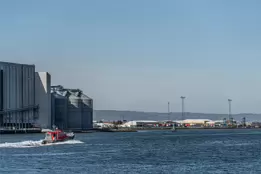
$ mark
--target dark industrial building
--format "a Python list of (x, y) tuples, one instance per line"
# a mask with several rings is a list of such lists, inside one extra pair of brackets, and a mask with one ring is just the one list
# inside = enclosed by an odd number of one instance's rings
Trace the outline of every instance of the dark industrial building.
[(29, 130), (29, 128), (52, 128), (52, 124), (62, 129), (79, 130), (85, 130), (93, 128), (93, 100), (87, 96), (79, 89), (66, 89), (61, 86), (55, 86), (51, 87), (51, 75), (47, 72), (35, 72), (35, 65), (31, 65), (3, 62), (0, 61), (0, 130)]
[(0, 62), (0, 128), (7, 127), (15, 129), (21, 129), (30, 127), (38, 115), (38, 106), (35, 101), (35, 65), (15, 64), (17, 63)]
[(62, 129), (79, 130), (85, 130), (93, 128), (93, 100), (84, 94), (81, 90), (77, 89), (68, 89), (64, 88), (61, 86), (52, 86), (51, 89), (52, 113), (52, 124)]

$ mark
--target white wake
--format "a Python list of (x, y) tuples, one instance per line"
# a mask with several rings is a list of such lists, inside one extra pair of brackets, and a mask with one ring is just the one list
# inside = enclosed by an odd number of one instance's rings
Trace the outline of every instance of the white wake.
[(29, 141), (16, 142), (12, 143), (7, 142), (3, 143), (0, 143), (0, 148), (26, 148), (33, 147), (50, 146), (54, 145), (69, 144), (80, 144), (84, 142), (77, 140), (70, 140), (62, 142), (46, 144), (41, 144), (42, 140), (36, 141), (29, 140)]

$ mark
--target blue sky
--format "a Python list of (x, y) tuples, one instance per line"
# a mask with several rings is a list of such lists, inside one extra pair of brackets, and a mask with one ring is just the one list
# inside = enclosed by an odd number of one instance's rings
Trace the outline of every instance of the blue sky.
[(167, 112), (167, 102), (171, 101), (171, 110), (178, 113), (181, 109), (180, 95), (186, 96), (186, 111), (195, 112), (228, 113), (227, 98), (233, 98), (232, 109), (233, 113), (252, 112), (261, 112), (261, 58), (261, 11), (261, 1), (255, 0), (221, 0), (217, 1), (201, 0), (196, 1), (190, 0), (181, 1), (173, 0), (158, 1), (154, 0), (109, 0), (97, 0), (93, 1), (81, 0), (73, 1), (65, 0), (47, 1), (22, 0), (6, 0), (0, 2), (0, 50), (1, 60), (6, 61), (35, 64), (37, 71), (47, 71), (52, 74), (52, 84), (59, 84), (73, 88), (80, 88), (95, 100), (95, 109), (111, 109)]

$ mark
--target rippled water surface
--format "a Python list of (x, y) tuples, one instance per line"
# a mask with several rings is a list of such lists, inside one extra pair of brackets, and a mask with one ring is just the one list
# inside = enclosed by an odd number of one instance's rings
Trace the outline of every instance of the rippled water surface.
[(113, 173), (117, 174), (122, 173), (200, 173), (261, 173), (261, 131), (257, 130), (182, 130), (174, 133), (166, 131), (152, 131), (125, 133), (100, 133), (76, 134), (75, 140), (51, 145), (41, 145), (40, 142), (44, 135), (40, 134), (14, 135), (0, 135), (0, 174), (26, 173), (30, 174), (47, 173), (58, 174), (81, 173)]

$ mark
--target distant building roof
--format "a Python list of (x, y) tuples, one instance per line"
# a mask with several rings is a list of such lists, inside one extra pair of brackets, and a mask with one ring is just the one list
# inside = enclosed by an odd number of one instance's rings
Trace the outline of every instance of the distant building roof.
[(77, 89), (69, 89), (62, 87), (64, 86), (58, 85), (56, 86), (51, 86), (51, 93), (55, 94), (53, 93), (55, 93), (65, 97), (74, 98), (83, 98), (92, 100), (91, 99), (91, 98), (86, 95), (81, 91), (83, 90)]
[(202, 124), (206, 122), (212, 122), (212, 120), (208, 119), (186, 119), (181, 122), (186, 123), (198, 124)]
[(132, 122), (140, 122), (149, 123), (147, 122), (151, 123), (149, 122), (155, 122), (155, 123), (159, 121), (149, 120), (132, 120)]
[(126, 126), (126, 127), (135, 126), (138, 124), (136, 123), (158, 123), (158, 121), (148, 120), (132, 120), (134, 121), (129, 121), (125, 123), (122, 125), (123, 127)]

